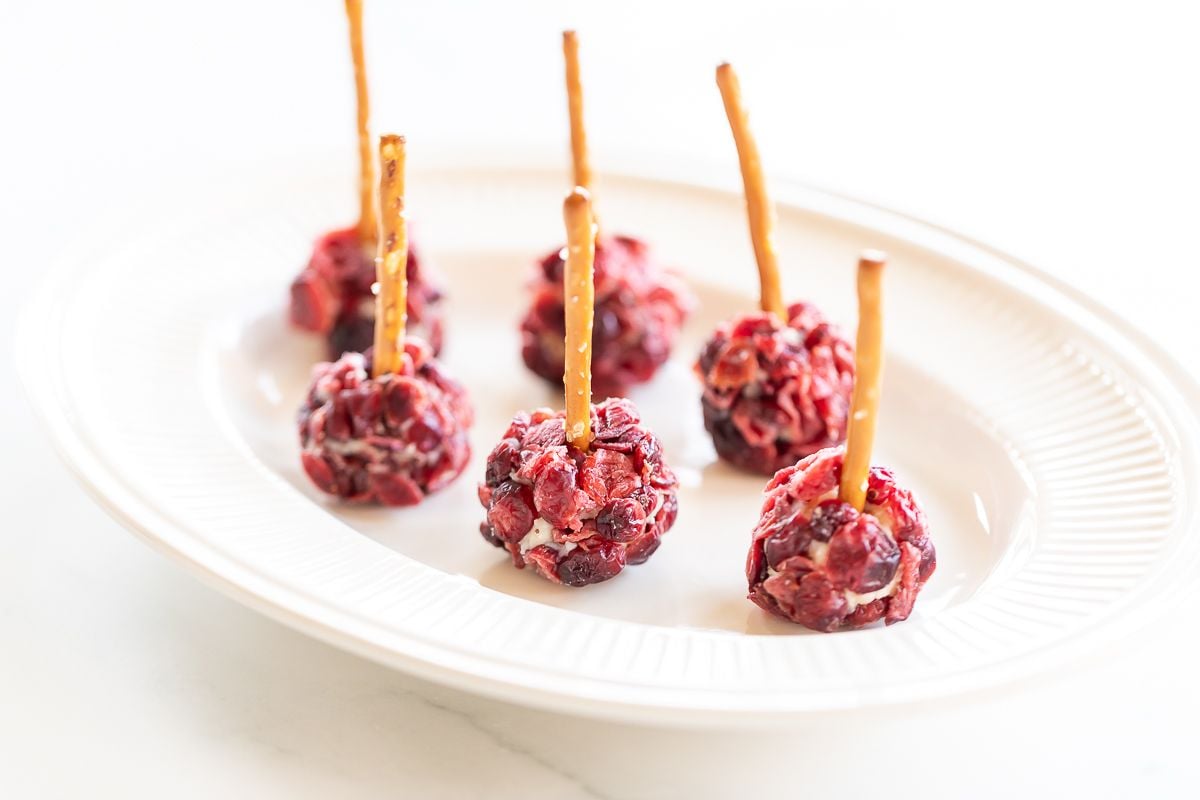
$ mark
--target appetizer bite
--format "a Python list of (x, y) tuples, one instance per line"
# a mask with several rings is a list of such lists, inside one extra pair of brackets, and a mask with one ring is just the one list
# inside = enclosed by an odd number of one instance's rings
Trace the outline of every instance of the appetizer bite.
[(717, 68), (717, 79), (739, 156), (750, 229), (760, 280), (760, 311), (742, 314), (719, 325), (700, 353), (695, 369), (703, 384), (702, 405), (704, 422), (719, 457), (742, 470), (769, 475), (820, 449), (840, 443), (845, 438), (847, 413), (854, 377), (853, 347), (813, 304), (800, 302), (784, 305), (773, 237), (775, 211), (767, 193), (756, 143), (750, 131), (737, 77), (729, 63)]
[[(362, 0), (346, 0), (357, 98), (357, 124), (360, 164), (360, 213), (357, 226), (332, 231), (316, 241), (309, 263), (291, 285), (289, 314), (292, 324), (301, 329), (327, 335), (329, 358), (335, 359), (345, 352), (363, 352), (371, 346), (374, 328), (375, 304), (374, 298), (376, 234), (374, 195), (373, 155), (368, 127), (369, 108), (362, 39)], [(407, 303), (408, 325), (427, 342), (435, 354), (440, 352), (443, 339), (443, 323), (440, 308), (442, 293), (428, 278), (414, 247), (410, 244), (406, 264), (408, 285)]]
[(567, 302), (565, 330), (565, 412), (543, 409), (518, 414), (488, 458), (484, 483), (479, 486), (479, 497), (487, 515), (479, 530), (487, 541), (510, 552), (515, 567), (531, 566), (541, 576), (560, 585), (581, 586), (611, 579), (628, 564), (641, 564), (657, 549), (662, 535), (674, 524), (678, 509), (676, 477), (666, 463), (658, 437), (643, 425), (635, 405), (627, 399), (608, 399), (594, 405), (590, 402), (594, 290), (595, 231), (587, 192), (577, 187), (563, 204), (568, 237), (563, 283)]
[(407, 239), (404, 204), (405, 139), (389, 134), (380, 139), (380, 222), (377, 267), (379, 289), (374, 327), (374, 346), (365, 353), (347, 352), (334, 362), (316, 364), (307, 398), (299, 413), (302, 466), (311, 480), (321, 490), (349, 502), (401, 506), (412, 505), (453, 481), (463, 470), (470, 456), (467, 432), (474, 416), (463, 387), (444, 372), (434, 359), (430, 346), (416, 337), (406, 337)]
[(865, 252), (858, 267), (859, 314), (857, 379), (854, 388), (850, 427), (846, 446), (824, 449), (777, 473), (765, 488), (763, 510), (754, 532), (746, 567), (750, 599), (766, 611), (815, 630), (827, 632), (861, 626), (883, 619), (888, 625), (909, 617), (918, 593), (934, 571), (936, 558), (923, 511), (910, 491), (898, 485), (892, 473), (885, 468), (869, 466), (876, 425), (882, 363), (881, 279), (886, 256), (876, 251)]
[[(598, 235), (595, 246), (595, 326), (592, 364), (594, 389), (598, 398), (625, 395), (630, 386), (648, 381), (667, 360), (681, 326), (693, 302), (682, 282), (656, 264), (645, 242), (628, 236)], [(531, 287), (533, 300), (521, 323), (523, 361), (531, 371), (556, 386), (562, 381), (564, 368), (564, 311), (563, 278), (566, 249), (556, 249), (539, 262)], [(584, 124), (577, 37), (572, 30), (563, 33), (570, 125), (574, 184), (591, 193), (593, 186)]]

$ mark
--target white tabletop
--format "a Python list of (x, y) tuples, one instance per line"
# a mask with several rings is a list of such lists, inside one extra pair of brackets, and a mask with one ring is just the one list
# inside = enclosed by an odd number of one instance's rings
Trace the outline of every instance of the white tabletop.
[[(973, 797), (1051, 796), (1192, 797), (1200, 780), (1197, 624), (1190, 608), (1180, 608), (1122, 644), (1059, 672), (990, 693), (873, 713), (815, 716), (789, 731), (722, 733), (635, 728), (531, 712), (421, 683), (299, 635), (215, 593), (136, 541), (92, 504), (52, 454), (12, 375), (9, 339), (21, 296), (51, 264), (55, 242), (89, 234), (166, 173), (195, 176), (211, 165), (340, 151), (352, 170), (351, 101), (340, 3), (8, 3), (0, 9), (0, 78), (4, 114), (0, 179), (5, 250), (0, 297), (0, 412), (4, 421), (0, 479), (0, 797), (69, 797), (737, 797), (779, 791), (810, 796)], [(1200, 215), (1197, 19), (1179, 4), (1142, 2), (1111, 10), (1094, 3), (828, 2), (687, 4), (526, 2), (388, 4), (369, 1), (368, 42), (379, 127), (406, 131), (417, 148), (422, 140), (538, 144), (565, 158), (557, 31), (571, 24), (582, 32), (595, 160), (627, 148), (680, 150), (732, 168), (733, 156), (710, 70), (723, 57), (739, 66), (768, 169), (911, 212), (991, 242), (1071, 280), (1134, 321), (1200, 375), (1194, 305), (1200, 262), (1193, 237)]]

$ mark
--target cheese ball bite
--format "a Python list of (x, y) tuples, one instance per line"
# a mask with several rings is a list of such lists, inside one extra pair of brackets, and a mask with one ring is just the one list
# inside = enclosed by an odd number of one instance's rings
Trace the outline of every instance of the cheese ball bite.
[[(375, 259), (363, 246), (356, 227), (332, 231), (316, 241), (310, 261), (291, 286), (289, 313), (292, 324), (300, 329), (326, 335), (328, 358), (335, 359), (345, 352), (363, 352), (372, 345), (375, 313)], [(444, 336), (444, 324), (441, 303), (444, 293), (429, 276), (417, 250), (410, 244), (406, 267), (409, 286), (407, 299), (408, 329), (428, 344), (436, 356), (441, 352)]]
[(858, 371), (855, 378), (846, 446), (823, 449), (776, 473), (765, 489), (763, 509), (753, 533), (746, 566), (750, 600), (768, 612), (817, 631), (828, 632), (859, 627), (881, 620), (890, 624), (909, 618), (919, 592), (936, 568), (936, 557), (923, 512), (911, 492), (899, 486), (890, 471), (869, 465), (878, 416), (883, 359), (882, 334), (882, 277), (887, 256), (870, 249), (861, 255), (858, 267), (859, 320), (857, 337)]
[(701, 352), (694, 368), (703, 385), (702, 404), (704, 423), (720, 458), (746, 471), (770, 475), (812, 453), (844, 441), (854, 377), (854, 353), (852, 344), (811, 304), (795, 303), (788, 308), (786, 325), (776, 315), (766, 312), (747, 313), (719, 325)]
[(302, 468), (318, 489), (347, 502), (402, 506), (413, 505), (452, 482), (464, 469), (470, 457), (468, 432), (474, 416), (464, 388), (446, 374), (433, 359), (431, 349), (420, 340), (409, 337), (399, 370), (372, 377), (373, 349), (364, 354), (349, 352), (334, 362), (315, 365), (308, 394), (298, 416)]
[(888, 625), (908, 618), (917, 596), (936, 567), (936, 554), (928, 533), (925, 514), (911, 492), (898, 485), (891, 471), (878, 467), (870, 468), (863, 511), (838, 498), (844, 451), (839, 447), (825, 449), (777, 473), (765, 489), (763, 505), (746, 564), (750, 600), (771, 614), (822, 632), (860, 627), (883, 619)]
[[(627, 236), (605, 236), (597, 241), (595, 255), (595, 318), (592, 359), (593, 389), (596, 398), (626, 395), (632, 386), (649, 381), (668, 358), (694, 300), (680, 279), (655, 264), (645, 243)], [(527, 368), (553, 385), (561, 385), (564, 367), (565, 314), (563, 288), (564, 251), (559, 249), (543, 258), (531, 284), (532, 302), (521, 323), (522, 356)]]
[(593, 439), (585, 451), (567, 446), (565, 412), (542, 409), (517, 415), (488, 459), (484, 481), (478, 495), (487, 515), (479, 530), (487, 542), (506, 550), (517, 568), (531, 567), (542, 578), (568, 586), (581, 586), (614, 578), (629, 564), (641, 564), (657, 550), (663, 534), (673, 526), (678, 510), (677, 479), (665, 461), (658, 438), (644, 426), (632, 401), (611, 398), (591, 408)]

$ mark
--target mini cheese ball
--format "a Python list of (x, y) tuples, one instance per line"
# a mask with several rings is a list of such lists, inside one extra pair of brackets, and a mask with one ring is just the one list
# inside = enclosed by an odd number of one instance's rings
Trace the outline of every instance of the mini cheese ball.
[[(332, 231), (316, 241), (310, 261), (291, 284), (289, 314), (292, 324), (298, 328), (327, 336), (328, 358), (335, 359), (347, 352), (363, 352), (372, 346), (375, 314), (375, 266), (371, 243), (363, 243), (356, 227)], [(436, 356), (441, 352), (444, 339), (444, 324), (442, 310), (443, 291), (426, 275), (429, 271), (410, 242), (406, 268), (408, 284), (407, 305), (409, 330), (428, 344)]]
[[(377, 230), (375, 202), (374, 154), (368, 128), (369, 106), (362, 41), (362, 0), (346, 0), (357, 101), (357, 121), (360, 163), (360, 214), (356, 226), (330, 232), (316, 241), (308, 264), (294, 280), (290, 290), (289, 317), (294, 327), (327, 336), (328, 358), (336, 359), (346, 352), (363, 352), (372, 346), (375, 306), (372, 287), (376, 280), (375, 257)], [(410, 329), (431, 346), (435, 354), (441, 351), (443, 337), (443, 325), (440, 304), (443, 294), (411, 246), (407, 258), (407, 307)]]
[(858, 265), (859, 321), (857, 339), (858, 367), (851, 403), (850, 423), (845, 446), (823, 449), (776, 473), (765, 489), (761, 515), (754, 530), (746, 565), (750, 600), (768, 612), (823, 633), (858, 627), (881, 620), (890, 624), (909, 618), (918, 594), (935, 569), (936, 557), (924, 514), (911, 492), (899, 486), (891, 471), (870, 464), (878, 414), (883, 359), (882, 336), (882, 276), (886, 258), (880, 251), (864, 251)]
[[(625, 395), (632, 386), (651, 380), (670, 355), (682, 325), (695, 301), (678, 276), (659, 266), (644, 241), (629, 236), (597, 235), (594, 245), (594, 331), (591, 343), (592, 388), (597, 398)], [(562, 385), (566, 355), (564, 349), (565, 317), (563, 282), (566, 249), (556, 249), (541, 260), (530, 286), (531, 302), (521, 321), (522, 358), (532, 373), (555, 385)], [(594, 203), (593, 183), (583, 111), (583, 94), (578, 51), (578, 39), (574, 31), (563, 32), (563, 46), (569, 114), (574, 186), (587, 191)]]
[(662, 535), (673, 525), (678, 511), (677, 479), (665, 462), (660, 440), (644, 425), (632, 401), (611, 398), (595, 405), (590, 402), (594, 288), (595, 229), (588, 193), (578, 186), (563, 203), (568, 242), (563, 281), (566, 310), (565, 335), (564, 411), (541, 410), (518, 414), (488, 458), (484, 481), (479, 487), (479, 499), (487, 514), (479, 529), (487, 542), (507, 550), (517, 568), (532, 567), (539, 576), (562, 585), (577, 587), (612, 579), (629, 564), (641, 564), (658, 548)]
[(334, 362), (318, 364), (299, 418), (302, 467), (317, 488), (350, 502), (403, 506), (417, 504), (428, 494), (444, 487), (463, 471), (470, 454), (467, 432), (474, 416), (463, 387), (447, 375), (435, 361), (430, 347), (418, 338), (406, 337), (407, 249), (404, 198), (405, 139), (388, 134), (380, 139), (379, 156), (381, 161), (379, 254), (376, 263), (378, 292), (372, 347), (365, 353), (348, 352)]
[(854, 348), (813, 304), (801, 302), (784, 305), (774, 242), (774, 208), (767, 193), (756, 142), (749, 128), (737, 77), (729, 63), (717, 68), (717, 80), (739, 157), (752, 244), (758, 269), (760, 311), (739, 315), (718, 326), (700, 353), (694, 368), (703, 385), (701, 401), (705, 425), (720, 458), (745, 471), (768, 475), (816, 451), (844, 441), (854, 374)]
[(571, 587), (609, 580), (629, 565), (645, 562), (658, 548), (663, 534), (673, 526), (678, 510), (677, 479), (665, 461), (659, 439), (645, 427), (632, 401), (610, 398), (591, 408), (593, 439), (585, 451), (567, 445), (565, 412), (544, 409), (518, 414), (488, 458), (485, 477), (478, 494), (487, 516), (479, 528), (485, 540), (509, 553), (516, 568), (529, 567), (545, 579)]
[(746, 566), (750, 600), (768, 612), (818, 631), (828, 632), (866, 625), (882, 619), (889, 624), (908, 618), (918, 594), (936, 567), (936, 554), (928, 533), (925, 514), (911, 492), (898, 485), (891, 471), (875, 466), (869, 472), (865, 502), (862, 512), (838, 498), (844, 450), (838, 447), (822, 450), (777, 473), (765, 489), (762, 513), (754, 532)]
[[(604, 236), (596, 242), (594, 274), (596, 303), (592, 361), (593, 391), (597, 397), (626, 395), (632, 386), (649, 381), (667, 360), (694, 300), (680, 279), (656, 265), (645, 242), (626, 236)], [(565, 359), (564, 355), (565, 312), (562, 285), (564, 257), (561, 249), (547, 255), (539, 265), (531, 285), (532, 302), (521, 323), (522, 357), (528, 369), (552, 384), (561, 386)]]
[(702, 406), (704, 423), (719, 457), (743, 470), (769, 475), (816, 451), (844, 441), (854, 377), (854, 353), (852, 344), (811, 304), (795, 303), (788, 308), (786, 324), (773, 314), (761, 311), (742, 315), (720, 325), (705, 346), (694, 368), (703, 385)]
[(425, 496), (445, 487), (462, 473), (470, 457), (468, 434), (474, 416), (464, 388), (441, 369), (425, 342), (409, 337), (398, 371), (372, 377), (373, 348), (365, 354), (349, 352), (334, 362), (316, 364), (307, 397), (298, 415), (302, 468), (318, 489), (347, 502), (402, 506), (418, 504)]

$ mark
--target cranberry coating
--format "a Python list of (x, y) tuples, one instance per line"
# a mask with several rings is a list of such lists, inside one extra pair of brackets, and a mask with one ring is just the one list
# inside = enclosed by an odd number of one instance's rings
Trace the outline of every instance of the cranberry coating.
[[(592, 365), (593, 397), (624, 396), (632, 385), (648, 381), (667, 360), (681, 326), (694, 302), (686, 287), (675, 276), (661, 269), (651, 258), (646, 244), (631, 237), (607, 236), (597, 240), (594, 264), (595, 296)], [(564, 370), (564, 333), (563, 250), (548, 254), (540, 263), (531, 286), (533, 300), (521, 324), (523, 358), (529, 370), (553, 384), (561, 387)]]
[(440, 370), (425, 342), (409, 337), (406, 341), (402, 373), (374, 378), (370, 377), (371, 350), (364, 354), (348, 352), (336, 361), (316, 364), (308, 395), (298, 417), (303, 469), (319, 489), (349, 502), (404, 506), (419, 503), (425, 496), (451, 483), (464, 469), (471, 453), (467, 433), (474, 416), (463, 387)]
[(780, 470), (765, 488), (761, 517), (754, 531), (746, 567), (750, 599), (768, 612), (818, 631), (832, 631), (862, 626), (883, 619), (888, 625), (909, 617), (918, 593), (936, 568), (936, 556), (923, 512), (910, 492), (897, 486), (891, 471), (873, 466), (869, 474), (866, 504), (862, 513), (837, 498), (844, 448), (838, 447), (821, 450), (793, 466)]
[(569, 586), (581, 586), (613, 578), (628, 564), (641, 564), (657, 549), (662, 535), (673, 526), (678, 510), (677, 479), (664, 460), (659, 439), (643, 425), (634, 403), (624, 399), (608, 399), (592, 407), (593, 442), (585, 453), (566, 445), (564, 413), (542, 409), (518, 414), (488, 458), (484, 481), (479, 487), (479, 498), (487, 514), (479, 529), (487, 541), (508, 551), (516, 568), (530, 566), (545, 579)]
[(765, 312), (743, 315), (720, 325), (703, 349), (694, 369), (703, 383), (702, 407), (705, 426), (712, 437), (718, 456), (743, 470), (769, 475), (822, 448), (844, 442), (855, 371), (853, 345), (811, 304), (797, 303), (790, 306), (788, 324)]
[[(375, 301), (372, 286), (375, 281), (375, 260), (362, 249), (356, 228), (331, 231), (316, 242), (310, 261), (291, 286), (290, 318), (295, 327), (328, 335), (328, 357), (335, 360), (345, 352), (363, 352), (373, 344)], [(407, 330), (430, 344), (435, 355), (441, 351), (443, 340), (443, 322), (440, 305), (443, 295), (440, 289), (428, 281), (428, 269), (423, 267), (418, 252), (410, 243), (406, 266), (408, 279)]]

